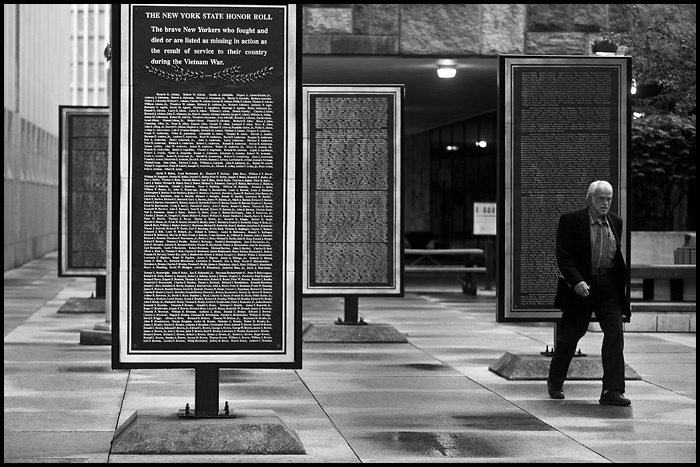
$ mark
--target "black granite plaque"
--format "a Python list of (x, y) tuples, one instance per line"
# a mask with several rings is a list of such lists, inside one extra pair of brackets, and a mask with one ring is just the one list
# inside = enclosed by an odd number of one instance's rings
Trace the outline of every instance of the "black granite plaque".
[(59, 253), (58, 270), (59, 276), (106, 276), (107, 210), (108, 155), (109, 143), (109, 107), (77, 106), (59, 106), (59, 125), (60, 129), (59, 142), (60, 153), (59, 160), (59, 210), (60, 214), (59, 237)]
[(629, 131), (629, 59), (622, 57), (501, 57), (503, 158), (501, 166), (501, 200), (505, 208), (499, 220), (505, 233), (500, 240), (501, 251), (499, 316), (505, 319), (555, 320), (562, 313), (553, 307), (558, 269), (556, 262), (556, 229), (560, 214), (584, 206), (587, 187), (594, 180), (609, 180), (615, 189), (612, 211), (626, 217), (627, 169), (627, 154)]
[(121, 124), (121, 146), (128, 156), (120, 166), (122, 194), (119, 210), (122, 268), (119, 328), (119, 364), (157, 366), (215, 363), (221, 366), (300, 367), (300, 318), (298, 285), (295, 280), (296, 188), (297, 55), (297, 7), (283, 4), (194, 7), (157, 5), (123, 6), (121, 18), (122, 42)]
[(400, 193), (400, 111), (402, 87), (374, 87), (370, 86), (342, 87), (306, 86), (304, 90), (305, 116), (305, 206), (306, 212), (304, 234), (304, 294), (402, 294), (400, 271), (401, 252)]

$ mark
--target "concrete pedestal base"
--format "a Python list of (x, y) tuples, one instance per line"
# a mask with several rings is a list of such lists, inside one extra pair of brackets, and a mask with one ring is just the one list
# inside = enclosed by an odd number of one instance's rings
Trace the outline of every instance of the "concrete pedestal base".
[(313, 323), (306, 328), (303, 334), (303, 341), (310, 343), (327, 343), (331, 342), (344, 343), (351, 343), (355, 342), (368, 343), (407, 343), (408, 341), (405, 335), (401, 333), (392, 326), (387, 324), (377, 323), (368, 323), (363, 325), (331, 324), (323, 324)]
[(74, 298), (69, 299), (59, 308), (58, 313), (105, 313), (106, 307), (104, 298)]
[(102, 322), (95, 325), (93, 330), (87, 330), (81, 331), (80, 338), (80, 345), (111, 345), (112, 341), (111, 327), (111, 323), (107, 322)]
[[(548, 376), (551, 357), (540, 355), (524, 355), (520, 356), (507, 352), (489, 367), (490, 371), (508, 380), (546, 380)], [(575, 356), (570, 364), (567, 379), (574, 380), (601, 380), (604, 372), (600, 355), (593, 356)], [(625, 364), (625, 380), (637, 380), (641, 379), (638, 373), (629, 366)]]
[(84, 330), (80, 332), (80, 345), (112, 345), (112, 336), (111, 331), (106, 331), (95, 329), (91, 330)]
[(116, 432), (113, 440), (112, 453), (119, 454), (307, 454), (295, 431), (291, 429), (271, 410), (247, 410), (240, 413), (236, 412), (234, 418), (181, 418), (176, 414), (150, 414), (135, 412)]

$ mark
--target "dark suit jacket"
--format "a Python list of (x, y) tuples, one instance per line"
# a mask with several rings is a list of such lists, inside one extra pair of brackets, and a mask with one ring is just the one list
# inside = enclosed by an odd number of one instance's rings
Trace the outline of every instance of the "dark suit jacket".
[[(581, 281), (591, 282), (591, 246), (588, 207), (568, 212), (561, 216), (558, 224), (556, 242), (556, 255), (559, 268), (569, 287), (558, 287), (554, 305), (566, 313), (579, 310), (588, 310), (591, 306), (590, 301), (576, 294), (573, 287)], [(622, 300), (622, 313), (627, 319), (630, 315), (630, 307), (626, 292), (627, 280), (627, 267), (621, 249), (623, 220), (613, 212), (608, 212), (607, 217), (617, 242), (617, 249), (615, 255), (615, 272), (618, 276), (620, 285), (618, 291)]]

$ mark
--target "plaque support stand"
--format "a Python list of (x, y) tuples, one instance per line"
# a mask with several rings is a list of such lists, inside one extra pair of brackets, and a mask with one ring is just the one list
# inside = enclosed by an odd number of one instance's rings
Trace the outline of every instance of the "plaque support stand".
[[(554, 349), (560, 333), (560, 319), (554, 322), (554, 344), (550, 350), (548, 346), (545, 352), (540, 352), (540, 356), (534, 355), (518, 355), (507, 352), (489, 366), (489, 370), (508, 380), (547, 380), (551, 361), (554, 353)], [(573, 356), (582, 358), (573, 358), (567, 376), (568, 380), (589, 380), (602, 379), (603, 375), (602, 360), (597, 357), (588, 358), (580, 349)], [(626, 363), (624, 370), (626, 380), (637, 380), (641, 379), (640, 375)]]
[(75, 312), (105, 312), (105, 322), (96, 324), (93, 329), (80, 331), (80, 345), (111, 345), (112, 341), (111, 326), (111, 316), (106, 306), (106, 276), (95, 276), (96, 283), (94, 296), (86, 299), (80, 298), (72, 298), (58, 310), (59, 313)]
[(358, 296), (346, 295), (344, 298), (344, 320), (338, 319), (334, 324), (345, 325), (367, 325), (363, 318), (359, 317)]
[[(539, 353), (544, 356), (551, 357), (554, 355), (554, 349), (558, 340), (560, 333), (560, 320), (556, 320), (553, 327), (554, 335), (553, 345), (551, 349), (547, 346), (545, 351)], [(584, 357), (587, 355), (582, 353), (580, 349), (574, 354), (574, 357)]]
[(102, 275), (104, 276), (96, 276), (96, 285), (95, 298), (99, 298), (104, 299), (106, 295), (106, 276)]
[(232, 418), (236, 416), (229, 413), (228, 401), (225, 403), (224, 410), (221, 414), (218, 407), (219, 401), (219, 367), (215, 365), (206, 365), (201, 365), (195, 366), (195, 404), (192, 410), (188, 403), (185, 408), (180, 410), (178, 414), (180, 418), (209, 418), (228, 417)]
[(304, 331), (304, 342), (373, 343), (408, 343), (406, 335), (401, 333), (392, 326), (388, 324), (366, 322), (358, 313), (358, 296), (348, 295), (344, 297), (344, 320), (339, 317), (333, 324), (312, 324)]
[(195, 406), (193, 410), (188, 403), (176, 416), (155, 412), (135, 412), (115, 432), (111, 451), (116, 454), (307, 454), (304, 447), (294, 430), (289, 427), (271, 410), (250, 410), (242, 411), (235, 415), (229, 413), (228, 400), (221, 414), (218, 409), (219, 389), (219, 367), (214, 364), (195, 365)]
[(214, 416), (218, 415), (219, 383), (219, 367), (212, 365), (203, 365), (195, 368), (195, 417), (204, 416)]

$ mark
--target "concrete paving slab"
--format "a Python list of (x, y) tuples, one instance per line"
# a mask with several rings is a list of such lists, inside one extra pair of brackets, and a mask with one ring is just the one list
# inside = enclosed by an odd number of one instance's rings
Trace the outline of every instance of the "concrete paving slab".
[[(389, 363), (369, 365), (365, 363), (356, 363), (348, 362), (343, 364), (342, 375), (359, 375), (382, 376), (411, 376), (415, 377), (430, 376), (457, 375), (458, 373), (451, 366), (440, 363), (416, 363), (394, 364)], [(316, 363), (308, 363), (302, 370), (297, 370), (302, 378), (307, 374), (332, 375), (337, 373), (338, 369), (338, 365), (332, 362)]]
[(610, 462), (619, 463), (661, 463), (665, 464), (676, 463), (696, 463), (696, 446), (695, 442), (684, 443), (672, 442), (664, 442), (660, 443), (645, 441), (641, 441), (632, 443), (623, 441), (612, 441), (599, 441), (591, 442), (589, 446)]
[(657, 337), (649, 337), (643, 338), (632, 333), (625, 334), (625, 352), (629, 354), (640, 353), (661, 355), (666, 354), (686, 353), (688, 350), (688, 346), (681, 344), (667, 341)]
[[(97, 411), (118, 412), (121, 406), (121, 397), (124, 388), (120, 384), (112, 386), (112, 390), (83, 391), (84, 397), (76, 397), (76, 391), (45, 391), (29, 390), (19, 391), (11, 389), (6, 386), (4, 398), (4, 407), (6, 411), (11, 412), (24, 411), (36, 414), (44, 414), (56, 411)], [(43, 419), (43, 415), (36, 418)]]
[(475, 459), (501, 460), (505, 458), (516, 458), (523, 462), (550, 462), (549, 458), (565, 458), (572, 459), (576, 462), (597, 462), (601, 460), (599, 455), (554, 430), (542, 432), (513, 432), (505, 430), (501, 432), (486, 431), (482, 432), (422, 431), (391, 431), (370, 433), (347, 431), (346, 436), (363, 462), (379, 462), (404, 463), (410, 461), (426, 462), (450, 459), (473, 463)]
[(420, 353), (422, 349), (417, 349), (412, 346), (398, 345), (394, 346), (381, 343), (362, 343), (362, 345), (358, 345), (354, 343), (333, 343), (333, 345), (328, 345), (321, 343), (304, 343), (303, 349), (304, 353), (310, 355), (322, 355), (329, 352), (338, 354), (343, 352), (350, 353), (363, 353), (374, 352), (378, 354), (406, 354), (407, 352)]
[(114, 430), (97, 432), (86, 431), (82, 432), (76, 431), (6, 431), (4, 435), (4, 450), (3, 454), (5, 462), (68, 463), (107, 463)]
[(400, 344), (389, 346), (385, 352), (381, 347), (366, 348), (365, 346), (350, 348), (344, 347), (336, 350), (335, 343), (324, 347), (320, 351), (317, 349), (307, 351), (307, 355), (313, 355), (314, 363), (323, 363), (327, 362), (344, 363), (356, 363), (369, 362), (382, 364), (393, 363), (437, 363), (437, 360), (431, 356), (412, 346)]
[(344, 392), (340, 393), (333, 392), (325, 393), (316, 391), (315, 395), (320, 404), (328, 411), (335, 408), (350, 408), (360, 411), (383, 409), (396, 409), (403, 408), (409, 411), (445, 411), (462, 409), (467, 410), (473, 406), (487, 407), (494, 410), (500, 409), (502, 405), (509, 404), (501, 398), (487, 391), (479, 390), (468, 390), (464, 391), (404, 391), (399, 398), (393, 391), (357, 393)]
[[(67, 343), (25, 343), (9, 343), (4, 346), (4, 358), (11, 366), (17, 363), (40, 364), (39, 365), (76, 362), (91, 364), (99, 364), (107, 368), (111, 368), (110, 357), (111, 359), (111, 348), (87, 348), (75, 345), (75, 342)], [(71, 340), (75, 335), (71, 335)]]
[(669, 391), (672, 391), (694, 400), (697, 400), (696, 373), (696, 364), (693, 362), (675, 364), (665, 363), (636, 363), (635, 366), (644, 380), (654, 384)]
[(682, 333), (660, 333), (646, 334), (640, 335), (640, 339), (643, 339), (652, 337), (656, 339), (660, 339), (665, 341), (683, 345), (689, 347), (696, 348), (696, 333), (694, 332), (687, 333), (686, 331)]
[(353, 376), (344, 377), (340, 376), (304, 376), (303, 381), (312, 393), (327, 391), (340, 392), (356, 392), (363, 393), (371, 391), (393, 391), (398, 394), (408, 391), (446, 391), (479, 389), (483, 387), (469, 379), (457, 374), (445, 376), (418, 378), (406, 376), (384, 377), (379, 376), (375, 377)]
[[(489, 385), (490, 389), (497, 392), (512, 403), (526, 410), (529, 408), (524, 405), (524, 401), (531, 401), (556, 403), (557, 401), (549, 398), (545, 382), (539, 382), (535, 385), (521, 385), (517, 386)], [(572, 402), (597, 402), (600, 396), (601, 388), (601, 382), (592, 382), (587, 385), (575, 385), (569, 382), (564, 389), (567, 401)]]
[(206, 454), (176, 454), (170, 455), (166, 454), (154, 455), (131, 455), (115, 454), (110, 457), (109, 462), (119, 464), (123, 463), (132, 464), (160, 464), (183, 463), (210, 464), (223, 463), (260, 464), (282, 463), (286, 464), (293, 463), (360, 463), (356, 456), (351, 460), (338, 460), (334, 457), (327, 458), (317, 454), (312, 457), (307, 454), (303, 456), (297, 455), (255, 455), (233, 454), (220, 455)]
[[(575, 400), (568, 398), (564, 400), (517, 401), (518, 406), (549, 424), (557, 427), (557, 421), (562, 419), (627, 420), (654, 420), (666, 422), (693, 420), (695, 416), (691, 409), (694, 404), (677, 402), (666, 400), (641, 400), (630, 395), (632, 406), (622, 407), (600, 405), (597, 398), (592, 397), (585, 400)], [(669, 410), (659, 410), (662, 405)]]
[(652, 354), (641, 352), (626, 352), (625, 357), (626, 362), (637, 365), (637, 364), (675, 365), (686, 368), (693, 366), (695, 362), (691, 351), (687, 350), (683, 352), (672, 352), (652, 353)]
[(547, 431), (552, 429), (549, 425), (511, 404), (506, 404), (496, 407), (492, 405), (483, 408), (473, 404), (463, 404), (441, 410), (432, 407), (428, 410), (421, 408), (407, 410), (403, 408), (390, 409), (386, 408), (369, 410), (352, 408), (338, 408), (328, 409), (328, 413), (337, 427), (342, 430), (386, 431), (396, 429), (411, 431), (421, 431), (429, 427), (434, 430), (447, 431), (491, 430), (498, 431), (506, 430), (517, 431)]
[(30, 390), (51, 392), (56, 391), (74, 391), (76, 396), (90, 394), (104, 390), (108, 391), (114, 388), (120, 388), (123, 393), (126, 380), (126, 374), (122, 372), (113, 372), (105, 370), (102, 366), (83, 366), (80, 371), (70, 372), (70, 369), (55, 371), (46, 371), (42, 365), (33, 365), (29, 370), (34, 370), (34, 372), (29, 371), (24, 367), (17, 370), (13, 373), (5, 376), (5, 395), (10, 395), (18, 391), (25, 391)]
[(585, 424), (578, 420), (558, 420), (556, 429), (565, 433), (583, 444), (599, 441), (601, 434), (608, 434), (611, 441), (627, 441), (631, 442), (646, 441), (661, 443), (667, 442), (688, 443), (695, 441), (696, 433), (694, 424), (690, 423), (660, 422), (645, 420), (603, 420), (593, 424)]
[(3, 421), (5, 431), (21, 432), (26, 431), (37, 431), (67, 432), (71, 431), (88, 432), (96, 432), (101, 431), (112, 432), (115, 427), (115, 423), (119, 414), (120, 407), (108, 410), (83, 410), (72, 407), (64, 409), (59, 407), (52, 410), (9, 410), (5, 412)]

